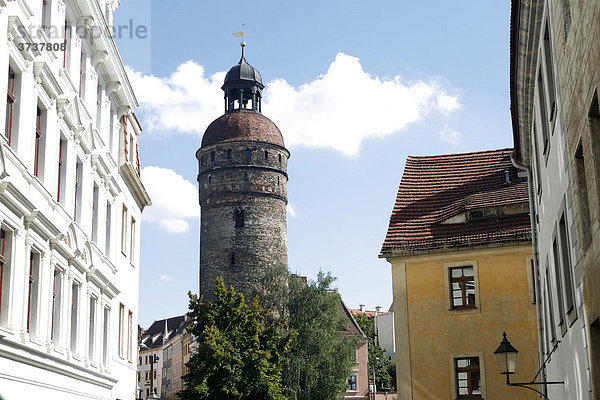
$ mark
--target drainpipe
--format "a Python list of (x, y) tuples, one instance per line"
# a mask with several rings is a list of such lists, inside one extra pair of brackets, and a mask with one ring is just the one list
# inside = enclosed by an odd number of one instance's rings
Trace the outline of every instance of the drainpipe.
[[(538, 244), (537, 239), (535, 214), (535, 204), (533, 178), (532, 172), (530, 168), (524, 165), (519, 164), (515, 157), (515, 150), (513, 150), (510, 156), (513, 166), (518, 169), (525, 170), (528, 177), (528, 191), (531, 229), (533, 253), (534, 271), (535, 276), (534, 281), (536, 304), (538, 343), (539, 362), (540, 368), (543, 368), (541, 374), (542, 382), (546, 382), (546, 373), (543, 367), (544, 363), (543, 342), (542, 315), (541, 302), (542, 304), (539, 275)], [(547, 394), (547, 386), (542, 384), (542, 391), (545, 397)]]

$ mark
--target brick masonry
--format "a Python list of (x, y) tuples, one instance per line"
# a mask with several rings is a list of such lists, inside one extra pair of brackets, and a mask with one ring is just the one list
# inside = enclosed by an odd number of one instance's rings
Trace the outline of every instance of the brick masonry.
[[(221, 275), (228, 286), (233, 285), (236, 290), (247, 295), (251, 293), (267, 269), (274, 265), (287, 265), (287, 240), (286, 217), (287, 193), (287, 161), (290, 154), (283, 146), (273, 143), (271, 131), (265, 141), (243, 140), (248, 136), (241, 133), (235, 141), (235, 133), (220, 132), (220, 137), (226, 137), (226, 140), (203, 146), (195, 153), (199, 163), (199, 196), (201, 208), (200, 269), (200, 294), (211, 300), (216, 278)], [(270, 121), (258, 113), (237, 112), (237, 118), (247, 118)], [(235, 215), (243, 211), (243, 227), (239, 226)], [(252, 138), (261, 138), (255, 132)], [(249, 149), (251, 157), (246, 157)]]
[[(600, 81), (600, 4), (597, 0), (553, 1), (554, 23), (557, 53), (558, 76), (560, 81), (569, 159), (575, 209), (575, 219), (577, 227), (582, 264), (583, 296), (590, 350), (590, 359), (595, 399), (600, 399), (600, 208), (600, 125), (592, 123), (590, 111), (598, 113), (598, 105), (592, 106), (593, 100), (597, 93)], [(580, 147), (582, 151), (583, 159), (575, 154)]]

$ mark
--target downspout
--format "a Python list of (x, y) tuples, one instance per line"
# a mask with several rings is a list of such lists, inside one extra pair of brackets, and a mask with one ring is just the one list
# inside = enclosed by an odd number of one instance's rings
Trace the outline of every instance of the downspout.
[[(542, 369), (541, 374), (541, 378), (542, 382), (546, 382), (546, 374), (544, 364), (542, 314), (541, 304), (542, 304), (539, 275), (538, 245), (537, 240), (535, 213), (535, 204), (533, 178), (531, 169), (524, 165), (519, 164), (515, 157), (515, 150), (513, 150), (510, 155), (511, 161), (514, 167), (526, 171), (528, 178), (528, 190), (530, 217), (531, 231), (533, 252), (534, 272), (534, 294), (536, 298), (536, 308), (537, 322), (539, 366)], [(547, 386), (542, 384), (542, 391), (546, 397), (547, 394)]]

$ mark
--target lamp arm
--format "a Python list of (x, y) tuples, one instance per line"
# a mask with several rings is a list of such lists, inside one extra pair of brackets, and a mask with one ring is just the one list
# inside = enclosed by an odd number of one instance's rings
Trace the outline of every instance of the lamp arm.
[(547, 356), (542, 365), (532, 380), (532, 382), (535, 381), (549, 360), (554, 351), (558, 348), (558, 345), (562, 342), (559, 340), (557, 340), (553, 348)]
[(528, 384), (522, 383), (508, 383), (509, 386), (516, 386), (526, 388), (531, 390), (537, 393), (543, 397), (544, 398), (550, 400), (546, 395), (532, 387), (526, 386)]

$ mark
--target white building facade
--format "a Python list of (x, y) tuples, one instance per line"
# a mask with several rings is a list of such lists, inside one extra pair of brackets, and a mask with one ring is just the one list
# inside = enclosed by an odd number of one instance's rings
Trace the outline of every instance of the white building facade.
[(110, 0), (0, 0), (0, 90), (7, 93), (0, 118), (0, 395), (3, 400), (42, 398), (53, 399), (135, 399), (136, 395), (136, 377), (140, 231), (141, 212), (151, 202), (141, 182), (137, 137), (142, 130), (133, 112), (137, 103), (109, 29), (117, 2)]
[(541, 362), (547, 362), (538, 380), (565, 382), (541, 387), (551, 399), (586, 400), (593, 398), (591, 381), (585, 311), (583, 304), (581, 264), (573, 198), (573, 192), (565, 123), (565, 112), (561, 95), (561, 83), (558, 77), (556, 57), (556, 37), (558, 29), (565, 21), (557, 21), (555, 10), (561, 10), (563, 20), (567, 15), (568, 2), (513, 0), (511, 51), (511, 94), (516, 153), (519, 163), (530, 169), (533, 183), (531, 188), (532, 206), (534, 213), (534, 228), (537, 233), (537, 277), (536, 286), (538, 309)]

